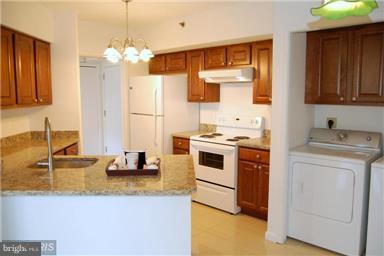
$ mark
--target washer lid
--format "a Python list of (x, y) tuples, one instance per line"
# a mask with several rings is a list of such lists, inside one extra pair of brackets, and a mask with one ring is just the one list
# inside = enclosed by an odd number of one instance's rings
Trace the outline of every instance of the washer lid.
[(346, 147), (334, 146), (329, 146), (318, 144), (309, 144), (293, 148), (290, 152), (290, 156), (301, 156), (321, 158), (325, 159), (334, 160), (339, 160), (346, 161), (363, 164), (373, 161), (379, 154), (380, 151), (376, 150), (368, 149)]

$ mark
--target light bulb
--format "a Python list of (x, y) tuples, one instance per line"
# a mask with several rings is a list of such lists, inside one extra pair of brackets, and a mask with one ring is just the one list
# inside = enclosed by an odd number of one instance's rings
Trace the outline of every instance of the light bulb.
[(138, 52), (136, 48), (132, 46), (128, 46), (130, 47), (126, 47), (123, 54), (124, 58), (124, 60), (128, 61), (132, 61), (132, 63), (134, 59), (138, 58)]
[(114, 48), (110, 46), (104, 52), (104, 57), (108, 60), (113, 63), (117, 63), (122, 57), (120, 53)]
[(151, 50), (146, 47), (140, 52), (140, 59), (146, 62), (148, 62), (150, 59), (151, 58), (154, 56)]

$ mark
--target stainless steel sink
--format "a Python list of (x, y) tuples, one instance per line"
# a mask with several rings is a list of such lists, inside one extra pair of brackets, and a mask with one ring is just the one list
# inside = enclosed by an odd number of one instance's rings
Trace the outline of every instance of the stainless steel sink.
[[(55, 168), (83, 168), (91, 166), (97, 162), (99, 160), (96, 158), (55, 158), (54, 160), (54, 164)], [(30, 168), (47, 168), (47, 159), (44, 159), (39, 161), (28, 166)]]

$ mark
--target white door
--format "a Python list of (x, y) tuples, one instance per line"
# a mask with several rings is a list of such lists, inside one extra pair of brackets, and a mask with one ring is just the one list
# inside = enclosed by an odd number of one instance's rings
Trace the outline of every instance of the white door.
[(130, 114), (130, 150), (146, 150), (146, 156), (162, 155), (163, 150), (163, 117), (153, 116), (149, 115), (135, 114)]
[(163, 95), (162, 76), (143, 76), (139, 77), (133, 77), (129, 79), (129, 97), (130, 113), (142, 114), (153, 115), (163, 115)]
[(123, 147), (123, 126), (122, 122), (123, 118), (122, 109), (122, 94), (120, 66), (116, 65), (117, 66), (106, 66), (103, 71), (104, 73), (104, 135), (105, 153), (108, 155), (116, 155), (121, 154)]
[(102, 89), (100, 79), (100, 73), (99, 66), (96, 65), (80, 66), (81, 105), (82, 127), (82, 137), (83, 155), (103, 155), (103, 132), (102, 125), (103, 127), (102, 110)]

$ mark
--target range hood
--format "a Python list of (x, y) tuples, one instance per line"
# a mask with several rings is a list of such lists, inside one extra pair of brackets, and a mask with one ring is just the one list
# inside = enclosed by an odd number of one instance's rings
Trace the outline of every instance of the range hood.
[(226, 69), (215, 70), (211, 70), (199, 71), (199, 77), (200, 79), (204, 79), (207, 83), (223, 83), (252, 82), (254, 77), (254, 68), (252, 67), (248, 67), (244, 68)]

